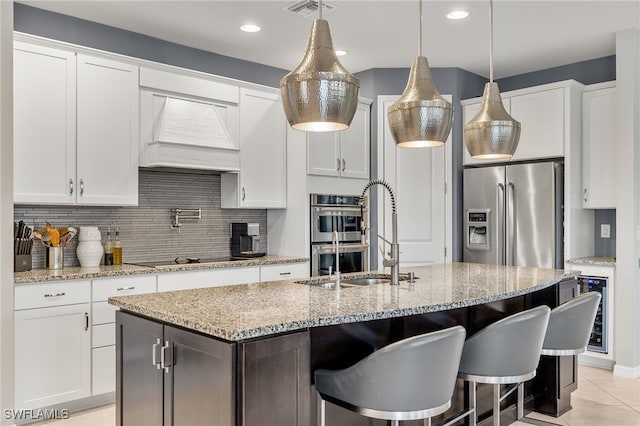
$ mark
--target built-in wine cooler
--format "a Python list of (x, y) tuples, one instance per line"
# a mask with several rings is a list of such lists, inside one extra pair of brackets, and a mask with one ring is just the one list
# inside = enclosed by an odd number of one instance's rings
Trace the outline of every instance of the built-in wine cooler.
[(595, 291), (601, 293), (601, 299), (595, 319), (589, 342), (587, 348), (589, 351), (602, 353), (604, 354), (608, 353), (608, 341), (607, 337), (608, 323), (608, 302), (607, 285), (608, 279), (604, 277), (584, 276), (580, 276), (581, 293)]

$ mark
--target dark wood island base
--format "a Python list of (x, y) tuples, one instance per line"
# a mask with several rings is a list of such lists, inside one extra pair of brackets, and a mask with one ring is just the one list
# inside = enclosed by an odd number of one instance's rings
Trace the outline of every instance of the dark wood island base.
[[(526, 294), (486, 303), (434, 312), (357, 322), (304, 328), (300, 330), (237, 341), (221, 339), (164, 321), (125, 311), (117, 312), (117, 396), (117, 425), (179, 425), (310, 426), (316, 423), (316, 397), (313, 385), (313, 371), (318, 368), (340, 369), (351, 365), (379, 348), (404, 338), (457, 325), (465, 326), (469, 336), (487, 325), (512, 314), (540, 305), (547, 305), (552, 308), (577, 295), (577, 280), (565, 279), (547, 287)], [(570, 409), (570, 395), (577, 386), (577, 357), (542, 357), (536, 378), (525, 386), (525, 412), (533, 410), (556, 417)], [(332, 426), (353, 425), (383, 425), (388, 423), (362, 417), (327, 403), (327, 424)], [(478, 386), (478, 406), (481, 424), (491, 420), (492, 386)], [(459, 380), (454, 394), (452, 408), (441, 417), (433, 419), (433, 424), (462, 410), (465, 405), (463, 382)], [(515, 421), (515, 395), (503, 404), (502, 425)], [(408, 425), (423, 425), (422, 421), (403, 422)]]

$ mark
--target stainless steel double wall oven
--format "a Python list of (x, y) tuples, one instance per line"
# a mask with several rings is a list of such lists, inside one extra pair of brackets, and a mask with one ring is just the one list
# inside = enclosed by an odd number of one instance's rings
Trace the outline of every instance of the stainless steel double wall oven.
[(311, 276), (329, 275), (330, 269), (336, 271), (336, 259), (333, 241), (333, 231), (337, 232), (339, 244), (339, 264), (341, 273), (367, 271), (369, 264), (369, 246), (366, 239), (366, 233), (368, 217), (367, 196), (362, 199), (356, 195), (344, 195), (310, 194), (311, 239)]

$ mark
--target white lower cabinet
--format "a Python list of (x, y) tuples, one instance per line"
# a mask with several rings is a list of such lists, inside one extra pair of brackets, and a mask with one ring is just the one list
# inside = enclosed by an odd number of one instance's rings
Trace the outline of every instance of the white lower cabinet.
[(109, 297), (139, 294), (156, 292), (156, 274), (151, 275), (131, 276), (96, 279), (92, 280), (92, 325), (91, 356), (92, 360), (91, 379), (91, 395), (98, 395), (115, 391), (115, 312), (119, 309), (106, 301)]
[(96, 395), (115, 391), (116, 364), (115, 349), (115, 345), (111, 345), (92, 349), (92, 394)]
[[(15, 294), (17, 309), (14, 313), (15, 348), (15, 408), (22, 409), (39, 408), (91, 396), (91, 325), (90, 285), (89, 280), (63, 283), (27, 285), (16, 287)], [(66, 290), (70, 284), (76, 289), (73, 299), (64, 299), (69, 296)], [(83, 303), (78, 304), (82, 294)], [(74, 303), (67, 304), (69, 300)]]
[(260, 267), (243, 267), (223, 269), (172, 272), (162, 273), (158, 274), (158, 292), (213, 287), (236, 284), (260, 282)]
[(310, 273), (309, 262), (303, 263), (293, 263), (269, 265), (260, 266), (260, 282), (283, 280), (308, 277)]

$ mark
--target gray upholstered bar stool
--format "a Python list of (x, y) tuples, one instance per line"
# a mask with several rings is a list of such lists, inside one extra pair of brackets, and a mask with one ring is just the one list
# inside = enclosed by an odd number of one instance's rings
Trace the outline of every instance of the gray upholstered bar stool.
[(443, 413), (450, 407), (462, 350), (466, 333), (464, 327), (457, 326), (405, 339), (391, 344), (378, 350), (352, 366), (341, 370), (328, 370), (320, 369), (315, 371), (315, 384), (318, 395), (318, 425), (325, 426), (325, 400), (339, 406), (368, 417), (392, 421), (392, 425), (398, 425), (401, 420), (427, 419), (424, 424), (430, 425), (430, 417)]
[(601, 296), (599, 292), (589, 292), (572, 299), (557, 307), (551, 311), (549, 322), (541, 351), (542, 355), (555, 356), (562, 356), (575, 355), (584, 352), (589, 341)]
[[(493, 384), (493, 425), (500, 425), (500, 402), (516, 389), (518, 390), (517, 409), (518, 420), (523, 417), (523, 382), (535, 377), (550, 313), (548, 306), (541, 306), (515, 314), (489, 325), (467, 339), (464, 346), (458, 377), (470, 382), (468, 399), (470, 408), (455, 420), (470, 415), (470, 425), (477, 425), (476, 396), (477, 383)], [(501, 395), (500, 384), (509, 384), (514, 385)]]

